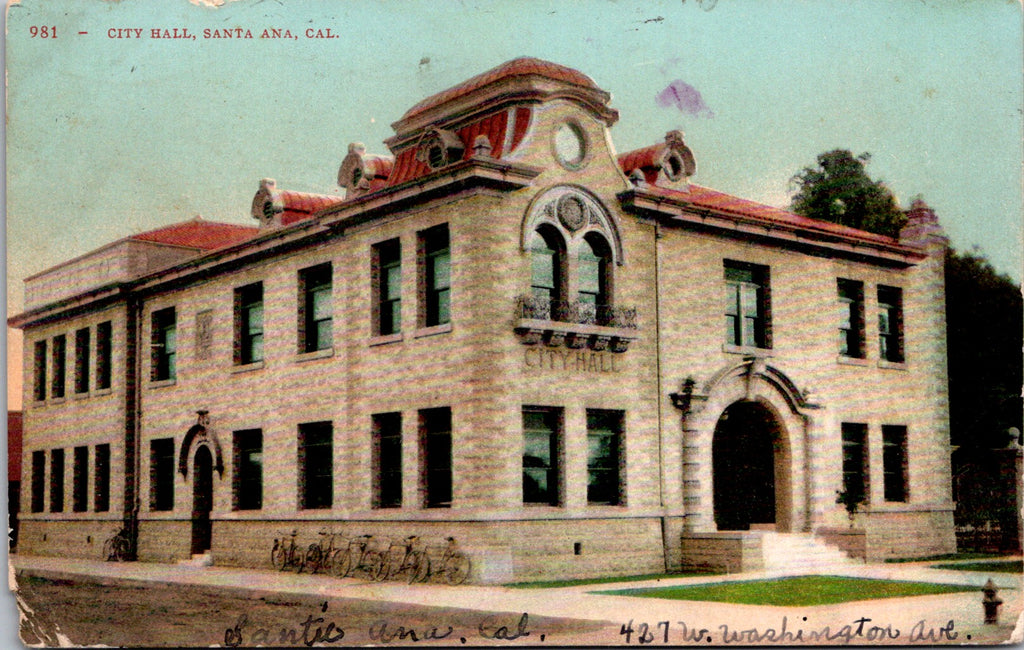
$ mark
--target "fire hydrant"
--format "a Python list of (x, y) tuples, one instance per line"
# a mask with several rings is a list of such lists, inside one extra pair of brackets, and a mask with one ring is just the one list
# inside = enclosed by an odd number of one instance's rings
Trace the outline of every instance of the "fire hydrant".
[(997, 595), (997, 588), (990, 578), (982, 589), (984, 596), (982, 602), (985, 614), (984, 624), (998, 624), (999, 607), (1004, 602)]

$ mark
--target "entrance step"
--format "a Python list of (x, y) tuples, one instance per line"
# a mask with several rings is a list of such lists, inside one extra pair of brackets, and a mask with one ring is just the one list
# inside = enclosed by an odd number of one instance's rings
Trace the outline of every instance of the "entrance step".
[(762, 552), (765, 571), (790, 573), (809, 572), (819, 572), (824, 569), (862, 564), (845, 555), (839, 548), (829, 545), (820, 538), (808, 533), (791, 533), (765, 532), (762, 535)]
[(201, 554), (193, 554), (190, 559), (178, 561), (178, 565), (184, 566), (203, 567), (213, 566), (213, 558), (212, 553), (208, 552)]

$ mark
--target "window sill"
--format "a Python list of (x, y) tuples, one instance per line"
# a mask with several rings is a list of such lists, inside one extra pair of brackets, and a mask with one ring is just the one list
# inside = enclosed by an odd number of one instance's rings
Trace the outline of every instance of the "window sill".
[(233, 374), (243, 373), (260, 370), (264, 368), (264, 360), (258, 361), (246, 364), (233, 366), (230, 371)]
[(452, 332), (452, 326), (450, 322), (446, 323), (434, 326), (420, 328), (414, 331), (413, 336), (415, 338), (423, 338)]
[(589, 348), (595, 351), (609, 350), (614, 353), (625, 353), (631, 344), (639, 339), (638, 329), (604, 326), (557, 321), (521, 318), (514, 322), (514, 330), (524, 345), (535, 345), (542, 342), (549, 347), (564, 346), (571, 349)]
[(66, 400), (66, 398), (62, 396), (63, 397), (56, 397), (49, 399), (47, 403), (50, 404), (63, 404)]
[(904, 370), (904, 371), (908, 369), (907, 365), (905, 361), (899, 362), (890, 361), (884, 360), (879, 360), (877, 364), (878, 367), (883, 369)]
[(87, 399), (91, 396), (89, 392), (85, 392), (77, 393), (77, 392), (72, 395), (72, 400), (82, 400)]
[(332, 357), (334, 353), (333, 347), (313, 351), (296, 354), (293, 360), (300, 363), (310, 361), (328, 358)]
[(751, 356), (761, 358), (769, 358), (773, 356), (772, 350), (768, 348), (763, 348), (747, 346), (738, 346), (730, 344), (722, 344), (722, 352), (730, 354), (738, 354), (746, 356)]
[(176, 378), (169, 378), (171, 379), (155, 380), (151, 380), (149, 383), (149, 388), (161, 388), (176, 385)]
[(867, 367), (871, 365), (870, 361), (865, 358), (857, 357), (853, 357), (842, 355), (838, 355), (836, 361), (839, 365), (845, 365)]
[(371, 337), (368, 346), (372, 347), (402, 342), (403, 340), (403, 334), (399, 331), (398, 333), (386, 335), (378, 335)]
[(101, 389), (98, 389), (91, 394), (94, 396), (104, 396), (112, 394), (113, 391), (112, 388), (105, 388)]

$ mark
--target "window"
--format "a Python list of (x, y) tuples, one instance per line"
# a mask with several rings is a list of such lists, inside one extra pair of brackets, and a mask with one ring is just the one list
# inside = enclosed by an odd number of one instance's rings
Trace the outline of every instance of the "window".
[(261, 281), (235, 290), (235, 349), (234, 360), (236, 365), (245, 365), (258, 362), (263, 360), (263, 285)]
[(450, 507), (452, 499), (452, 459), (451, 412), (449, 408), (438, 408), (420, 411), (421, 459), (422, 466), (421, 481), (424, 496), (423, 505), (428, 508)]
[(622, 456), (623, 436), (623, 411), (593, 410), (587, 409), (588, 476), (587, 498), (590, 505), (619, 505), (623, 503), (623, 492), (622, 469), (624, 465)]
[(257, 510), (262, 508), (262, 430), (254, 430), (234, 431), (234, 467), (233, 482), (234, 510)]
[(903, 339), (902, 289), (892, 287), (878, 286), (878, 306), (880, 359), (893, 362), (904, 362)]
[(330, 509), (333, 502), (333, 427), (331, 422), (318, 422), (299, 425), (299, 501), (301, 509)]
[(399, 240), (393, 239), (376, 245), (373, 249), (373, 287), (375, 307), (375, 335), (389, 335), (399, 333), (401, 329), (401, 252)]
[(869, 456), (867, 452), (868, 429), (866, 424), (854, 423), (841, 423), (842, 451), (843, 489), (849, 499), (855, 502), (867, 503), (869, 494)]
[(530, 248), (531, 270), (531, 293), (538, 315), (553, 320), (562, 320), (561, 316), (566, 316), (563, 302), (565, 275), (564, 269), (565, 261), (564, 247), (561, 237), (553, 227), (543, 225), (534, 233)]
[(864, 358), (865, 327), (864, 314), (864, 302), (863, 283), (858, 281), (838, 279), (837, 284), (839, 307), (839, 351), (840, 355), (853, 358)]
[(46, 399), (47, 388), (46, 385), (47, 341), (44, 340), (35, 342), (34, 346), (33, 365), (33, 398), (37, 401), (42, 401)]
[(96, 446), (95, 451), (95, 461), (94, 510), (97, 512), (105, 512), (109, 510), (110, 462), (110, 444), (101, 444)]
[(63, 398), (65, 394), (66, 364), (66, 339), (65, 335), (60, 335), (53, 338), (52, 355), (52, 375), (51, 394), (53, 398)]
[(332, 265), (327, 263), (299, 271), (299, 352), (304, 353), (332, 348)]
[(33, 451), (32, 457), (31, 498), (31, 512), (36, 513), (43, 512), (45, 503), (45, 451)]
[(53, 449), (50, 453), (50, 512), (57, 513), (63, 512), (64, 508), (64, 490), (65, 454), (63, 449)]
[(450, 323), (451, 292), (450, 277), (451, 264), (448, 225), (441, 225), (419, 233), (420, 265), (420, 293), (422, 300), (421, 326), (429, 327)]
[(172, 380), (176, 378), (176, 312), (174, 306), (153, 312), (152, 317), (151, 348), (151, 379), (155, 381)]
[(88, 467), (88, 446), (76, 446), (73, 452), (73, 510), (76, 512), (83, 512), (88, 510), (88, 480), (89, 476)]
[(393, 508), (400, 507), (402, 503), (402, 448), (401, 413), (373, 414), (372, 423), (373, 470), (374, 481), (373, 504), (374, 508)]
[(725, 265), (726, 295), (726, 340), (728, 344), (744, 347), (771, 348), (770, 318), (770, 303), (768, 286), (768, 268), (726, 260)]
[(90, 331), (87, 327), (76, 331), (75, 336), (75, 356), (74, 379), (75, 392), (80, 394), (89, 392), (90, 375)]
[(607, 324), (610, 320), (611, 296), (611, 251), (606, 241), (595, 233), (588, 233), (581, 244), (578, 257), (578, 296), (579, 308), (586, 313), (583, 320), (601, 325)]
[(169, 511), (174, 509), (174, 438), (153, 439), (150, 444), (150, 509), (154, 511)]
[(539, 504), (558, 505), (560, 501), (560, 455), (562, 414), (561, 409), (528, 407), (523, 410), (524, 445), (522, 462), (523, 468), (523, 503), (528, 504)]
[(886, 501), (895, 502), (904, 502), (908, 500), (907, 471), (907, 430), (905, 426), (889, 425), (882, 425), (883, 443), (884, 497)]
[(111, 322), (107, 321), (97, 325), (96, 336), (96, 359), (95, 380), (97, 391), (111, 388), (111, 373), (112, 331)]

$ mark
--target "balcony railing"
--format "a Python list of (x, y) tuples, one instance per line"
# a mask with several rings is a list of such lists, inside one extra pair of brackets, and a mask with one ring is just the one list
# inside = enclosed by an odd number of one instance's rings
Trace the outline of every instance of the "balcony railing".
[(596, 351), (609, 350), (613, 352), (625, 352), (631, 342), (637, 339), (638, 321), (636, 308), (606, 305), (596, 305), (578, 301), (553, 301), (548, 298), (524, 294), (516, 299), (515, 330), (524, 344), (531, 345), (543, 342), (550, 347), (565, 346), (569, 348), (579, 348), (588, 347)]

